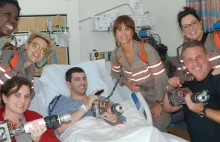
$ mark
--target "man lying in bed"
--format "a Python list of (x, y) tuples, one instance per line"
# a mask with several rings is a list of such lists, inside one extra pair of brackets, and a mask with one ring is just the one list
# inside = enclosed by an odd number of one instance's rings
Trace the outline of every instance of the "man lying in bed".
[[(93, 113), (91, 109), (93, 100), (99, 100), (99, 96), (98, 96), (94, 94), (98, 91), (97, 90), (92, 93), (91, 95), (87, 96), (86, 95), (86, 91), (88, 86), (86, 74), (85, 74), (84, 70), (78, 67), (73, 67), (66, 72), (66, 84), (70, 90), (71, 93), (69, 97), (68, 97), (61, 95), (58, 96), (53, 99), (49, 106), (49, 115), (62, 114), (67, 113), (71, 113), (72, 122), (65, 124), (63, 124), (55, 130), (60, 134), (62, 134), (67, 128), (75, 123), (82, 118), (88, 116), (93, 116)], [(124, 123), (122, 122), (127, 120), (124, 116), (113, 114), (114, 113), (105, 112), (101, 117), (113, 125), (122, 124)], [(104, 99), (104, 97), (100, 97), (100, 99)]]

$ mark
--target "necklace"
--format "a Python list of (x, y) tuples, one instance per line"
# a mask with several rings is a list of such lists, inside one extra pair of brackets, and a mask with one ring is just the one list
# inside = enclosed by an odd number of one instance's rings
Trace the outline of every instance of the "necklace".
[(36, 62), (35, 64), (35, 67), (39, 69), (44, 67), (47, 63), (47, 62), (46, 60), (42, 66), (38, 66)]

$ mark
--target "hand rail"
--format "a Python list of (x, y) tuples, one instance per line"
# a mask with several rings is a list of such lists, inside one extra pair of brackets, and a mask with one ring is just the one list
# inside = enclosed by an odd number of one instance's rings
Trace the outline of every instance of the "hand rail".
[(147, 119), (147, 120), (152, 127), (153, 125), (153, 121), (151, 112), (149, 107), (147, 103), (142, 95), (140, 91), (139, 92), (135, 92), (136, 95), (139, 101), (143, 107), (146, 113)]

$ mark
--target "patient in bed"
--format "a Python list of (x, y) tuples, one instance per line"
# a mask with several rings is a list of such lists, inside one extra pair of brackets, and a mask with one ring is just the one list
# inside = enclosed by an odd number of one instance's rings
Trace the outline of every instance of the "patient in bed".
[[(69, 97), (64, 96), (60, 95), (54, 98), (51, 102), (49, 106), (49, 115), (62, 114), (67, 113), (71, 113), (72, 122), (65, 124), (63, 124), (55, 130), (60, 134), (61, 134), (69, 127), (75, 123), (79, 120), (84, 117), (91, 116), (93, 116), (93, 113), (91, 109), (93, 101), (101, 99), (104, 99), (104, 97), (100, 97), (94, 94), (98, 91), (97, 90), (92, 93), (91, 95), (87, 96), (86, 95), (86, 91), (88, 86), (86, 75), (83, 69), (82, 69), (78, 67), (73, 67), (66, 72), (66, 84), (70, 90), (71, 93)], [(102, 118), (106, 120), (108, 123), (113, 125), (122, 124), (127, 120), (124, 116), (111, 113), (112, 112), (107, 112), (103, 113)]]

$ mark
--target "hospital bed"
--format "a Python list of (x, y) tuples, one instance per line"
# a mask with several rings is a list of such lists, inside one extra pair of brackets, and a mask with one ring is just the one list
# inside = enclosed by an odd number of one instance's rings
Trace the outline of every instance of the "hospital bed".
[[(93, 141), (124, 142), (130, 142), (134, 141), (143, 142), (188, 142), (183, 139), (167, 133), (163, 133), (154, 127), (150, 110), (146, 102), (140, 92), (133, 94), (127, 87), (123, 86), (117, 85), (113, 96), (110, 98), (113, 102), (122, 104), (125, 109), (123, 114), (127, 119), (126, 125), (118, 125), (114, 127), (110, 126), (101, 119), (97, 119), (93, 117), (86, 118), (81, 120), (65, 131), (61, 136), (61, 140), (67, 142), (88, 141), (95, 142)], [(103, 89), (106, 91), (101, 95), (107, 97), (110, 93), (114, 86), (116, 81), (111, 79), (110, 73), (111, 67), (110, 62), (105, 62), (105, 60), (98, 60), (94, 61), (84, 62), (77, 65), (49, 65), (44, 67), (41, 77), (34, 80), (35, 96), (32, 101), (29, 109), (38, 112), (44, 116), (48, 115), (47, 111), (47, 107), (52, 99), (56, 96), (60, 94), (67, 96), (69, 96), (70, 92), (65, 83), (65, 72), (70, 68), (76, 66), (83, 68), (87, 76), (88, 84), (87, 94), (89, 94), (93, 91), (97, 89)], [(137, 100), (131, 98), (132, 95), (135, 95)]]

